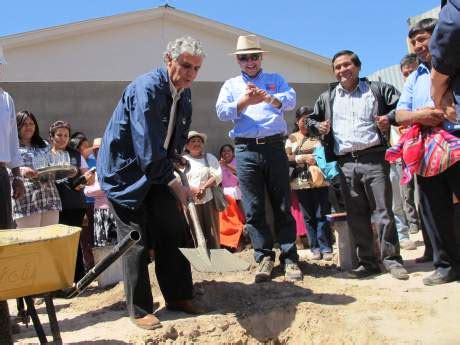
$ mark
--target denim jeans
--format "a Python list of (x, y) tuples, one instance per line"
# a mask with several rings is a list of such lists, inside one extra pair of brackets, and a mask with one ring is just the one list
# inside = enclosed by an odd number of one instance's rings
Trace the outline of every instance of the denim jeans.
[(331, 210), (330, 204), (328, 199), (329, 193), (328, 187), (324, 187), (320, 188), (314, 188), (297, 190), (299, 202), (304, 218), (305, 223), (308, 224), (308, 236), (310, 248), (313, 252), (330, 253), (332, 252), (330, 240), (330, 228), (326, 216)]
[(290, 212), (291, 201), (290, 197), (289, 170), (288, 160), (284, 148), (284, 143), (280, 141), (275, 143), (261, 144), (238, 144), (235, 148), (238, 175), (242, 196), (243, 206), (246, 218), (246, 228), (251, 238), (256, 262), (260, 262), (265, 256), (276, 258), (273, 249), (274, 239), (265, 218), (265, 188), (273, 208), (276, 237), (281, 249), (280, 262), (293, 263), (299, 261), (295, 244), (296, 236), (295, 222)]
[(404, 201), (402, 197), (402, 192), (400, 184), (401, 172), (401, 167), (396, 164), (390, 164), (390, 179), (392, 187), (392, 197), (393, 204), (392, 209), (395, 217), (396, 229), (398, 233), (398, 237), (400, 241), (409, 239), (409, 226), (404, 209)]

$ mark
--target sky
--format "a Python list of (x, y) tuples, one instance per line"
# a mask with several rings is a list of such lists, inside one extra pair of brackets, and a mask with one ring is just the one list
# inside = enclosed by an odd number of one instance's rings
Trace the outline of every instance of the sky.
[(407, 53), (406, 37), (408, 29), (407, 22), (408, 18), (439, 6), (441, 0), (350, 0), (286, 0), (282, 1), (230, 0), (226, 1), (214, 0), (171, 0), (167, 1), (139, 0), (13, 0), (2, 3), (0, 13), (0, 36), (15, 34), (74, 22), (158, 7), (166, 3), (180, 10), (204, 17), (291, 45), (330, 58), (336, 52), (343, 49), (352, 50), (358, 54), (362, 62), (362, 75), (366, 75), (388, 66), (399, 63), (400, 59)]

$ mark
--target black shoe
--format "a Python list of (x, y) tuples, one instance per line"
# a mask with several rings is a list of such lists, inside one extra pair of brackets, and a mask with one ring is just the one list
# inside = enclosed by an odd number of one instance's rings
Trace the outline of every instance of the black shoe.
[(458, 279), (458, 277), (451, 269), (447, 274), (442, 272), (440, 271), (442, 270), (437, 269), (429, 276), (424, 278), (423, 280), (423, 284), (428, 286), (432, 286), (437, 285), (448, 283), (454, 281)]
[(433, 261), (433, 257), (428, 255), (424, 255), (420, 257), (415, 259), (415, 263), (424, 263)]
[(347, 274), (348, 278), (355, 279), (359, 279), (364, 278), (381, 273), (381, 270), (378, 268), (366, 268), (365, 266), (361, 265), (357, 267), (357, 268), (347, 272)]
[(407, 271), (404, 267), (400, 266), (395, 266), (397, 267), (391, 267), (389, 271), (392, 277), (399, 280), (407, 280), (409, 279), (409, 275)]

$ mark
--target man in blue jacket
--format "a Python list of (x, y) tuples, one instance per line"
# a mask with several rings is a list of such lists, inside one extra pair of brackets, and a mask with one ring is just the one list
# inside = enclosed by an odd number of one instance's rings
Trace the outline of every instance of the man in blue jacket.
[(170, 42), (164, 55), (166, 67), (159, 68), (140, 76), (127, 86), (106, 129), (99, 153), (97, 168), (100, 183), (112, 205), (117, 224), (118, 238), (122, 238), (132, 230), (140, 231), (142, 238), (123, 258), (124, 284), (128, 310), (131, 318), (136, 325), (145, 329), (153, 329), (161, 326), (160, 321), (153, 315), (154, 307), (148, 271), (149, 250), (154, 249), (156, 276), (168, 309), (179, 310), (194, 314), (202, 313), (203, 309), (193, 301), (193, 286), (190, 264), (177, 248), (186, 246), (188, 227), (182, 211), (189, 193), (174, 176), (174, 159), (184, 146), (191, 121), (192, 110), (190, 86), (196, 77), (205, 56), (201, 43), (190, 37), (183, 37)]
[(449, 88), (449, 84), (451, 85), (456, 105), (457, 122), (460, 120), (460, 0), (449, 0), (441, 10), (438, 24), (434, 31), (430, 44), (430, 49), (432, 56), (432, 96), (436, 107), (441, 107), (442, 100)]

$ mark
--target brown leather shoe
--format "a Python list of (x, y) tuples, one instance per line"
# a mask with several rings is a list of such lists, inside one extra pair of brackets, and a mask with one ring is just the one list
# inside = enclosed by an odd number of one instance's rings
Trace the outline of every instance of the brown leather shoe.
[(143, 329), (149, 330), (153, 330), (162, 327), (162, 325), (159, 320), (155, 315), (151, 314), (148, 314), (141, 318), (139, 318), (133, 319), (133, 323), (137, 326)]
[(198, 304), (194, 299), (187, 299), (185, 300), (177, 300), (171, 301), (166, 303), (166, 308), (170, 310), (179, 311), (185, 312), (185, 313), (197, 315), (199, 314), (203, 314), (207, 313), (207, 311), (203, 306)]

